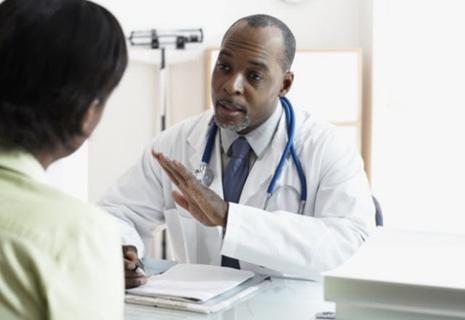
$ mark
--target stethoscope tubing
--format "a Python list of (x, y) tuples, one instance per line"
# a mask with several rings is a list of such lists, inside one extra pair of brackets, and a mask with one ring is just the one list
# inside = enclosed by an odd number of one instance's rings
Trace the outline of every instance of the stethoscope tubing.
[(205, 147), (204, 152), (202, 156), (202, 164), (206, 165), (209, 163), (212, 153), (215, 141), (215, 138), (218, 127), (215, 122), (213, 118), (210, 122), (209, 127), (207, 134), (207, 143)]
[(286, 114), (287, 124), (286, 122), (288, 134), (288, 140), (285, 147), (280, 159), (277, 167), (274, 174), (268, 187), (267, 192), (268, 197), (271, 197), (275, 189), (278, 180), (281, 175), (285, 162), (288, 157), (291, 147), (295, 138), (295, 124), (294, 120), (293, 115), (287, 102), (285, 97), (281, 97), (280, 99)]
[(294, 135), (294, 139), (291, 141), (291, 145), (290, 152), (297, 170), (301, 184), (301, 201), (306, 202), (307, 196), (307, 186), (306, 177), (300, 160), (297, 154), (295, 147), (295, 114), (291, 104), (289, 100), (285, 97), (281, 97), (281, 102), (286, 104), (291, 117), (293, 122), (287, 121), (288, 127), (293, 126)]

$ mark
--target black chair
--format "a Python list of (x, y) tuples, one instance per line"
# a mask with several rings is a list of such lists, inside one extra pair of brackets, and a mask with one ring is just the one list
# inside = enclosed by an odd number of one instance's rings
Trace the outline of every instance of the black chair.
[(373, 195), (372, 197), (375, 207), (375, 216), (376, 226), (383, 226), (383, 219), (382, 210), (379, 202)]

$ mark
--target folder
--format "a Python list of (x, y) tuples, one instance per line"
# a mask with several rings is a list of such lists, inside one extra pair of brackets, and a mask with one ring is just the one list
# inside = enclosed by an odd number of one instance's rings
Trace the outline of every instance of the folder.
[(220, 311), (245, 298), (270, 284), (268, 275), (257, 275), (250, 271), (240, 270), (216, 266), (193, 264), (177, 264), (161, 274), (151, 276), (147, 284), (137, 288), (127, 290), (126, 298), (126, 302), (173, 309), (184, 310), (203, 313), (211, 313)]

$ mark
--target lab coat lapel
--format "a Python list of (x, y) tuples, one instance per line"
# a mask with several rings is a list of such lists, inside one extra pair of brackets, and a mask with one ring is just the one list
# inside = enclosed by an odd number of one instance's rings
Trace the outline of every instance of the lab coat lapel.
[[(189, 158), (190, 167), (194, 170), (199, 168), (207, 140), (207, 134), (212, 115), (209, 111), (198, 124), (192, 130), (187, 138), (187, 142), (191, 147), (193, 151)], [(215, 142), (210, 161), (208, 167), (212, 170), (213, 176), (213, 181), (209, 188), (214, 191), (221, 197), (223, 197), (221, 159), (219, 134), (217, 133), (215, 138)]]
[[(204, 263), (220, 265), (220, 254), (223, 232), (222, 227), (207, 227), (196, 220), (195, 226), (197, 237), (197, 243), (202, 243), (202, 249), (196, 247), (197, 253), (197, 263)], [(212, 118), (212, 112), (207, 112), (194, 127), (188, 135), (186, 140), (190, 148), (187, 156), (192, 172), (199, 167), (207, 140), (207, 134), (210, 122)], [(212, 170), (213, 176), (213, 180), (209, 188), (223, 198), (222, 177), (221, 163), (220, 142), (218, 133), (215, 138), (215, 142), (210, 161), (208, 167)]]

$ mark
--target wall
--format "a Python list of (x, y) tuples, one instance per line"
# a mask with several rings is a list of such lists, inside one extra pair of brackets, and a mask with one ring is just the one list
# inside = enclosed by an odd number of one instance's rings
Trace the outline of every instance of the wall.
[[(347, 48), (362, 47), (369, 55), (371, 51), (370, 32), (365, 29), (370, 27), (369, 0), (310, 0), (302, 4), (295, 5), (287, 4), (279, 0), (238, 0), (234, 1), (220, 0), (191, 1), (185, 0), (158, 1), (152, 0), (100, 0), (99, 3), (105, 6), (115, 14), (121, 22), (126, 34), (133, 30), (180, 28), (203, 28), (205, 33), (205, 43), (191, 46), (184, 52), (167, 51), (167, 59), (170, 64), (168, 75), (169, 91), (169, 123), (171, 124), (191, 115), (201, 112), (205, 107), (204, 59), (203, 48), (219, 46), (222, 35), (232, 22), (243, 16), (256, 13), (265, 13), (273, 15), (285, 21), (294, 32), (299, 48)], [(89, 197), (91, 201), (97, 200), (108, 186), (116, 180), (131, 164), (137, 160), (143, 147), (159, 129), (158, 113), (159, 109), (158, 67), (159, 53), (149, 50), (131, 50), (132, 58), (124, 79), (107, 105), (107, 110), (101, 125), (89, 143)], [(371, 71), (368, 65), (365, 72)]]
[(198, 1), (180, 0), (161, 1), (157, 0), (101, 0), (95, 1), (105, 6), (113, 12), (120, 21), (126, 33), (135, 30), (155, 28), (181, 28), (204, 27), (206, 36), (206, 44), (217, 45), (228, 26), (237, 19), (243, 16), (256, 13), (265, 13), (273, 15), (285, 21), (294, 32), (300, 45), (304, 47), (343, 47), (358, 44), (359, 35), (358, 22), (361, 7), (364, 0), (310, 0), (298, 5), (287, 4), (279, 0), (202, 0)]
[(465, 136), (464, 117), (465, 96), (463, 87), (465, 82), (465, 46), (462, 39), (465, 28), (465, 2), (460, 0), (427, 1), (417, 0), (374, 0), (373, 86), (374, 121), (373, 126), (373, 188), (383, 204), (386, 225), (407, 228), (464, 233), (465, 205), (463, 199), (465, 175), (465, 152), (463, 140)]
[(89, 156), (89, 200), (94, 201), (98, 200), (107, 187), (114, 183), (116, 179), (134, 163), (141, 154), (144, 147), (156, 133), (157, 114), (153, 104), (156, 99), (155, 81), (157, 74), (146, 65), (135, 61), (130, 61), (129, 66), (118, 87), (108, 101), (101, 122), (90, 139), (88, 148)]

